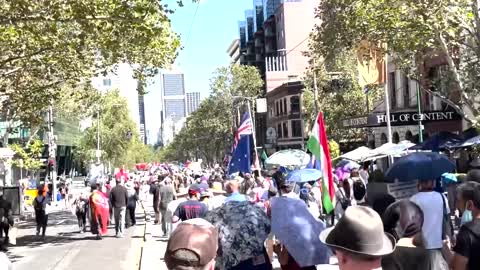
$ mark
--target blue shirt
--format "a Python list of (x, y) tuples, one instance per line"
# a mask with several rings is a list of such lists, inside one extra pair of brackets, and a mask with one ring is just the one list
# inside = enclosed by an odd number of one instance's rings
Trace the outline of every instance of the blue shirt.
[(246, 201), (246, 196), (242, 194), (238, 193), (240, 192), (235, 192), (230, 195), (230, 196), (225, 199), (225, 203), (232, 201), (241, 202)]

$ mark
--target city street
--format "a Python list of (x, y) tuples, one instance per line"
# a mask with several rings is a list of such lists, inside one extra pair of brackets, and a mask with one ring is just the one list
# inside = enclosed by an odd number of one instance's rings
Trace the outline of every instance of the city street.
[[(79, 233), (76, 217), (68, 210), (61, 210), (59, 205), (50, 215), (45, 239), (35, 236), (36, 228), (34, 218), (17, 224), (18, 231), (17, 240), (17, 245), (9, 247), (7, 254), (17, 270), (30, 270), (34, 264), (36, 269), (41, 270), (59, 269), (80, 270), (106, 266), (110, 269), (139, 269), (139, 264), (145, 228), (145, 216), (143, 207), (138, 203), (137, 210), (137, 226), (128, 229), (125, 238), (119, 239), (114, 237), (114, 226), (109, 226), (109, 233), (101, 240), (96, 240), (94, 235), (89, 232)], [(76, 194), (89, 188), (84, 188), (82, 179), (74, 179), (72, 186), (72, 193)]]
[(17, 270), (24, 270), (31, 269), (33, 264), (38, 270), (61, 269), (69, 269), (73, 270), (88, 269), (92, 267), (106, 266), (107, 265), (113, 269), (138, 269), (138, 264), (143, 240), (144, 222), (141, 221), (136, 227), (130, 228), (127, 231), (126, 237), (122, 239), (118, 239), (114, 237), (114, 228), (111, 226), (108, 234), (101, 240), (95, 240), (95, 236), (90, 233), (79, 233), (75, 217), (69, 212), (58, 212), (50, 215), (49, 225), (46, 238), (43, 240), (35, 235), (35, 224), (31, 221), (18, 226), (18, 230), (17, 245), (9, 248), (8, 255)]

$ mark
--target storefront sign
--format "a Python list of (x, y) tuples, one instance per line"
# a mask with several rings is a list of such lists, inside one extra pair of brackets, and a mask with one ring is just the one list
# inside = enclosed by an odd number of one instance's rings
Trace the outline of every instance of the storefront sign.
[[(431, 111), (429, 112), (425, 112), (421, 114), (417, 112), (399, 112), (390, 114), (390, 121), (392, 126), (413, 125), (418, 124), (419, 120), (423, 123), (442, 121), (462, 120), (462, 116), (456, 112), (450, 111)], [(366, 116), (348, 119), (342, 121), (344, 129), (345, 128), (378, 127), (387, 125), (387, 119), (386, 114), (380, 114), (373, 113)]]

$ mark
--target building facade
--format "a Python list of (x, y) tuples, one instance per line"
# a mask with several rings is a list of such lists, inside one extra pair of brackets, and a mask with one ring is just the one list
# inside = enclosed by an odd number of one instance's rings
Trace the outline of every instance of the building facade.
[(240, 40), (238, 39), (234, 39), (227, 49), (227, 54), (228, 52), (232, 64), (239, 64), (240, 62)]
[(200, 92), (191, 92), (186, 94), (187, 102), (187, 116), (191, 114), (195, 111), (197, 110), (200, 105), (201, 100), (200, 97)]
[(239, 22), (239, 36), (240, 64), (255, 66), (259, 71), (264, 82), (262, 97), (267, 98), (268, 113), (256, 113), (255, 118), (257, 146), (273, 151), (286, 148), (304, 148), (306, 133), (304, 129), (303, 112), (301, 102), (303, 85), (301, 81), (310, 65), (310, 60), (304, 53), (308, 51), (308, 38), (316, 22), (315, 11), (319, 4), (320, 0), (253, 0), (252, 10), (245, 11), (245, 20)]
[(184, 125), (187, 115), (187, 103), (186, 99), (184, 75), (182, 72), (169, 71), (169, 72), (162, 72), (162, 102), (163, 106), (161, 120), (161, 136), (162, 144), (166, 145), (171, 142), (173, 138)]

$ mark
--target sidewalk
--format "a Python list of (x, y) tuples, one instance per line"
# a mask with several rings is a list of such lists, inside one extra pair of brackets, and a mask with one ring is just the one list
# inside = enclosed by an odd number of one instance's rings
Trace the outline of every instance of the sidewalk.
[(153, 208), (153, 197), (149, 195), (146, 202), (144, 202), (145, 213), (147, 218), (146, 217), (146, 221), (144, 237), (144, 243), (142, 248), (140, 266), (139, 270), (167, 270), (164, 260), (164, 255), (167, 245), (168, 239), (162, 237), (161, 225), (154, 225), (153, 221), (154, 221), (155, 216)]

